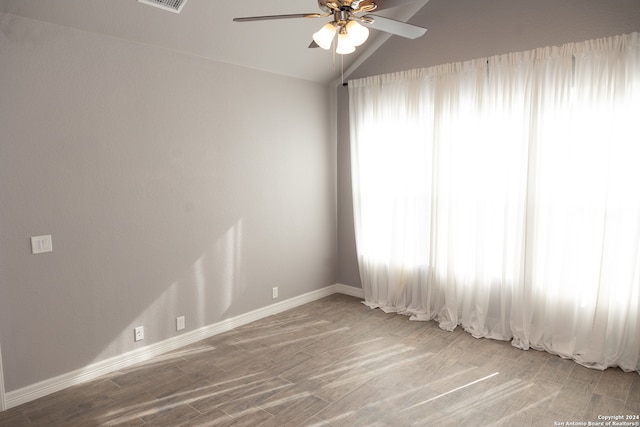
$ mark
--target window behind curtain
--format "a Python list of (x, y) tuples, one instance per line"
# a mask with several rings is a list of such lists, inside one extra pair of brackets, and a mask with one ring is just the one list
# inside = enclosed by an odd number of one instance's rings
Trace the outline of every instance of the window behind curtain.
[(617, 366), (638, 371), (640, 356), (640, 171), (640, 43), (638, 33), (620, 36), (357, 80), (349, 83), (354, 207), (358, 256), (366, 302), (373, 307), (412, 315), (416, 319), (437, 319), (444, 329), (453, 329), (459, 324), (476, 336), (512, 340), (515, 347), (544, 349), (595, 367)]

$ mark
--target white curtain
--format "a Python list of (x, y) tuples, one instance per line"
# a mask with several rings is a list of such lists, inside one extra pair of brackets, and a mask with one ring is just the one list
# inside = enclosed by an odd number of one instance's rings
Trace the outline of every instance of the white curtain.
[(616, 365), (627, 371), (640, 371), (640, 34), (633, 34), (349, 81), (353, 193), (357, 251), (366, 304), (388, 311), (411, 315), (413, 320), (437, 320), (448, 331), (459, 325), (474, 336), (510, 340), (515, 347), (541, 349), (598, 369)]

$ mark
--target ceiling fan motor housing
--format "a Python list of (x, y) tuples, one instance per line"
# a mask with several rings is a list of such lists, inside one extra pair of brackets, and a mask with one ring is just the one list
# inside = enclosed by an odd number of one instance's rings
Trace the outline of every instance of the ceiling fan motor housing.
[(350, 0), (336, 1), (318, 0), (318, 5), (321, 10), (329, 14), (338, 12), (339, 11), (345, 11), (351, 14), (361, 12), (369, 12), (377, 8), (376, 3), (370, 0)]

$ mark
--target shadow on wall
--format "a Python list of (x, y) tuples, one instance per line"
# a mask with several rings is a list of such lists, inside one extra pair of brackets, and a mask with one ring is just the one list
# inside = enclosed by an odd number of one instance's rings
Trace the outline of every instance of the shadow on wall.
[[(131, 350), (132, 331), (138, 326), (143, 325), (151, 319), (167, 318), (166, 328), (156, 331), (148, 330), (147, 333), (156, 334), (164, 332), (160, 340), (176, 335), (176, 326), (174, 322), (176, 317), (186, 315), (187, 330), (196, 329), (226, 318), (236, 299), (247, 290), (247, 282), (242, 266), (243, 254), (243, 220), (241, 217), (237, 222), (228, 228), (185, 272), (183, 276), (175, 280), (128, 324), (123, 326), (112, 342), (106, 346), (104, 351), (96, 356), (93, 363)], [(195, 311), (187, 310), (182, 303), (185, 295), (194, 296), (197, 304)]]

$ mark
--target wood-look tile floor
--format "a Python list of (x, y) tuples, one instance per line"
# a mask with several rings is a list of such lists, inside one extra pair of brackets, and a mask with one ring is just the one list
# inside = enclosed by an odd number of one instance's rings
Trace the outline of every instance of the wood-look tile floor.
[(562, 423), (598, 421), (598, 415), (640, 415), (640, 375), (615, 369), (600, 371), (587, 369), (569, 360), (534, 350), (524, 351), (513, 348), (509, 343), (475, 338), (459, 329), (453, 332), (442, 331), (435, 322), (411, 322), (405, 317), (367, 308), (357, 298), (336, 294), (202, 341), (147, 362), (59, 392), (0, 413), (0, 426), (251, 426), (556, 426)]

